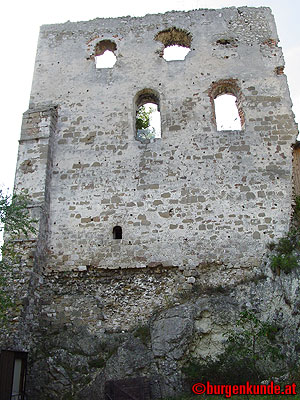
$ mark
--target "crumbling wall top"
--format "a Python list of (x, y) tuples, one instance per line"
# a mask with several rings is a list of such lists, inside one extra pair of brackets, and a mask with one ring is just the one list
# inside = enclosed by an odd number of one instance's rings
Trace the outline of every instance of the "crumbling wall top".
[(161, 14), (146, 14), (145, 16), (137, 17), (128, 16), (112, 18), (97, 18), (87, 21), (79, 21), (75, 22), (69, 21), (57, 24), (46, 24), (41, 26), (41, 30), (44, 34), (54, 32), (69, 32), (74, 35), (90, 29), (108, 28), (113, 29), (127, 30), (134, 26), (141, 26), (153, 23), (164, 23), (170, 26), (172, 22), (189, 20), (191, 25), (197, 24), (213, 24), (223, 18), (225, 19), (229, 27), (231, 26), (234, 30), (238, 31), (240, 25), (243, 25), (243, 32), (247, 31), (247, 24), (253, 32), (266, 31), (267, 27), (271, 28), (271, 32), (267, 32), (275, 39), (278, 40), (277, 31), (271, 9), (268, 7), (250, 7), (244, 6), (242, 7), (231, 7), (216, 9), (198, 9), (187, 11), (172, 11)]

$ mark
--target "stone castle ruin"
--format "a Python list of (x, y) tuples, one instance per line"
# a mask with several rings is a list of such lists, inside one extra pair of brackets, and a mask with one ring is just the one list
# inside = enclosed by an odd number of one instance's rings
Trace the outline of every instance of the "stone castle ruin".
[[(290, 346), (286, 350), (292, 358), (296, 347), (298, 312), (295, 303), (298, 293), (296, 276), (276, 276), (265, 265), (268, 244), (285, 236), (290, 228), (293, 198), (291, 145), (296, 141), (297, 131), (274, 20), (269, 8), (232, 8), (169, 13), (136, 18), (126, 17), (42, 26), (39, 39), (29, 109), (24, 113), (14, 190), (27, 189), (31, 199), (30, 210), (39, 223), (38, 233), (20, 243), (23, 254), (19, 276), (14, 282), (14, 294), (20, 304), (10, 330), (3, 335), (2, 350), (28, 354), (26, 391), (29, 399), (104, 399), (105, 390), (114, 380), (139, 379), (150, 387), (147, 399), (179, 394), (183, 387), (182, 366), (188, 357), (214, 357), (222, 352), (223, 333), (233, 324), (242, 307), (251, 305), (263, 318), (276, 317), (288, 333)], [(218, 125), (217, 99), (228, 96), (234, 99), (235, 124), (228, 128)], [(150, 103), (155, 107), (159, 127), (137, 129), (137, 116), (141, 107)], [(164, 59), (168, 48), (175, 45), (187, 49), (184, 59), (170, 61)], [(106, 53), (114, 60), (110, 67), (101, 67), (100, 60)]]

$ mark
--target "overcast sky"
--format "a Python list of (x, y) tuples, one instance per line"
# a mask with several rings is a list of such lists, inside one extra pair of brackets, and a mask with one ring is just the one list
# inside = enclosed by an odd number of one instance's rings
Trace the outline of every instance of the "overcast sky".
[(12, 188), (13, 184), (19, 137), (23, 112), (27, 110), (28, 105), (37, 43), (40, 25), (70, 21), (90, 20), (98, 17), (141, 16), (151, 13), (161, 13), (173, 10), (188, 10), (202, 8), (218, 8), (236, 6), (268, 6), (272, 9), (276, 22), (280, 41), (279, 45), (283, 48), (286, 64), (285, 72), (288, 79), (297, 122), (300, 123), (300, 86), (297, 79), (300, 69), (300, 26), (299, 22), (300, 10), (300, 0), (242, 0), (148, 0), (128, 0), (100, 1), (85, 0), (81, 2), (60, 0), (44, 1), (40, 0), (14, 1), (3, 1), (1, 7), (0, 41), (1, 49), (1, 72), (0, 77), (2, 95), (1, 114), (0, 157), (0, 188)]

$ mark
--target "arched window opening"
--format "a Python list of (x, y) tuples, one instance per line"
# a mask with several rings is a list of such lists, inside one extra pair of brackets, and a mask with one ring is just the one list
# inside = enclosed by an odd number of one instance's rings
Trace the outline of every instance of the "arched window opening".
[(229, 79), (227, 80), (223, 80), (213, 83), (211, 87), (209, 92), (213, 109), (213, 114), (218, 131), (231, 130), (244, 130), (245, 120), (244, 113), (242, 107), (242, 93), (235, 79)]
[(116, 56), (114, 52), (115, 52), (117, 48), (115, 43), (109, 40), (105, 40), (98, 42), (95, 47), (95, 51), (94, 55), (96, 67), (97, 69), (102, 68), (112, 68), (116, 62)]
[(122, 239), (122, 228), (119, 226), (115, 226), (113, 229), (113, 239)]
[(112, 68), (114, 65), (116, 61), (116, 57), (113, 53), (113, 52), (107, 50), (100, 56), (96, 56), (95, 59), (96, 67), (97, 69), (104, 68)]
[(215, 110), (216, 122), (218, 131), (229, 130), (241, 130), (242, 128), (241, 121), (238, 110), (237, 105), (237, 99), (234, 95), (228, 94), (223, 94), (214, 99)]
[(192, 37), (190, 33), (182, 29), (180, 29), (173, 27), (166, 30), (160, 32), (155, 36), (155, 40), (160, 41), (164, 46), (160, 52), (160, 56), (164, 58), (167, 61), (184, 60), (186, 56), (190, 51)]
[(137, 95), (136, 100), (136, 116), (135, 120), (136, 134), (136, 139), (142, 142), (150, 142), (155, 139), (161, 138), (161, 119), (160, 114), (159, 99), (157, 94), (153, 90), (149, 89), (144, 89)]
[(186, 56), (190, 51), (190, 49), (188, 48), (177, 45), (173, 45), (165, 48), (164, 51), (163, 58), (167, 61), (184, 60)]

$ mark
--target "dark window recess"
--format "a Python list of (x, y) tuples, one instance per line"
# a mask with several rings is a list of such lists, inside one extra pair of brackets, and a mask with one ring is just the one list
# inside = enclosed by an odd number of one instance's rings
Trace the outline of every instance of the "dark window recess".
[(121, 380), (109, 381), (105, 383), (105, 400), (151, 400), (150, 384), (149, 380), (144, 377), (137, 377), (139, 378), (125, 379)]
[(19, 352), (4, 350), (2, 350), (0, 356), (0, 400), (26, 400), (25, 389), (25, 382), (27, 359), (27, 353), (23, 352)]
[(122, 228), (119, 226), (115, 226), (113, 229), (113, 239), (122, 239)]

